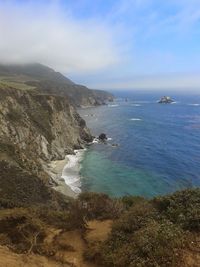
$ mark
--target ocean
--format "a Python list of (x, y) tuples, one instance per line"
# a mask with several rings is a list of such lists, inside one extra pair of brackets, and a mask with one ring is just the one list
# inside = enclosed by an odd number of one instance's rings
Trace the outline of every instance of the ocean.
[(113, 197), (118, 197), (126, 195), (137, 195), (150, 198), (154, 196), (166, 194), (182, 189), (200, 186), (200, 95), (191, 95), (171, 94), (171, 96), (176, 102), (173, 104), (158, 104), (157, 101), (162, 95), (154, 92), (135, 92), (120, 91), (113, 92), (116, 97), (115, 101), (106, 105), (93, 108), (86, 108), (78, 111), (85, 120), (93, 135), (97, 136), (101, 133), (106, 133), (108, 140), (107, 144), (94, 144), (90, 146), (84, 154), (81, 164), (80, 174), (81, 178), (81, 191), (103, 192)]

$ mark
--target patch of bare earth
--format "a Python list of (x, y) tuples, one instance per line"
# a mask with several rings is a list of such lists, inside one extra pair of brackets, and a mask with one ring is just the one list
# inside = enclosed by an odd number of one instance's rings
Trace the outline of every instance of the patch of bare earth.
[(34, 254), (27, 255), (25, 254), (18, 254), (14, 253), (6, 247), (0, 245), (0, 267), (104, 267), (85, 261), (83, 255), (83, 254), (87, 248), (87, 242), (100, 242), (104, 241), (107, 237), (111, 230), (112, 221), (108, 220), (102, 221), (95, 220), (88, 222), (88, 230), (83, 238), (82, 232), (78, 230), (65, 232), (59, 231), (61, 230), (49, 229), (49, 234), (45, 241), (46, 247), (52, 247), (56, 249), (56, 254), (50, 257), (47, 257)]
[(190, 245), (188, 249), (183, 251), (182, 256), (183, 262), (182, 262), (180, 267), (200, 267), (200, 235), (197, 235), (197, 234), (191, 239), (194, 241), (190, 242)]
[(112, 222), (111, 220), (97, 221), (99, 220), (94, 220), (89, 222), (88, 223), (88, 230), (85, 237), (88, 242), (98, 242), (98, 241), (102, 242), (106, 240), (109, 233), (111, 232)]
[(70, 267), (70, 265), (61, 265), (61, 263), (58, 263), (54, 261), (43, 256), (41, 256), (33, 254), (32, 255), (18, 254), (14, 253), (11, 251), (6, 247), (4, 247), (0, 246), (0, 267), (62, 267)]

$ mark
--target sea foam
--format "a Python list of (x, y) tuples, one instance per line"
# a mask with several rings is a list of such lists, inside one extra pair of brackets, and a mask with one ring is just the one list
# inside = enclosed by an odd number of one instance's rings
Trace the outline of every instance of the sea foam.
[(80, 173), (80, 164), (82, 160), (85, 149), (81, 149), (83, 150), (75, 150), (75, 155), (67, 155), (66, 158), (68, 159), (68, 163), (65, 166), (62, 173), (62, 177), (65, 181), (66, 184), (76, 193), (80, 193), (81, 191), (80, 186), (81, 188)]
[(112, 105), (108, 105), (108, 107), (118, 107), (120, 105), (116, 104), (110, 104)]
[(141, 121), (143, 119), (137, 118), (132, 118), (129, 120), (134, 121)]
[(142, 105), (140, 104), (133, 104), (130, 106), (140, 107)]
[(200, 106), (200, 104), (196, 103), (192, 104), (187, 104), (190, 106)]

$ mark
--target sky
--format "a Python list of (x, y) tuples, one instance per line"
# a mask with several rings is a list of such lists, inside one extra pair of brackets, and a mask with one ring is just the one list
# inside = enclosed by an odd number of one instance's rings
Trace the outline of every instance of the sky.
[(200, 0), (66, 0), (0, 0), (0, 62), (8, 64), (39, 62), (47, 65), (64, 74), (76, 82), (92, 88), (107, 89), (152, 89), (164, 90), (168, 88), (174, 88), (180, 90), (200, 90)]

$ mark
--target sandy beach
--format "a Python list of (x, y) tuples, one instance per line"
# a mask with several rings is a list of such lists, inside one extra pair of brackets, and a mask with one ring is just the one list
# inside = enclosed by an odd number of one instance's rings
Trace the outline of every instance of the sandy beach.
[(52, 187), (59, 192), (67, 196), (74, 198), (76, 198), (78, 194), (73, 191), (65, 182), (65, 181), (62, 177), (63, 170), (65, 166), (69, 163), (69, 160), (67, 156), (66, 157), (66, 158), (62, 160), (60, 160), (52, 161), (49, 165), (48, 173), (49, 173), (52, 179), (56, 182), (57, 186)]

